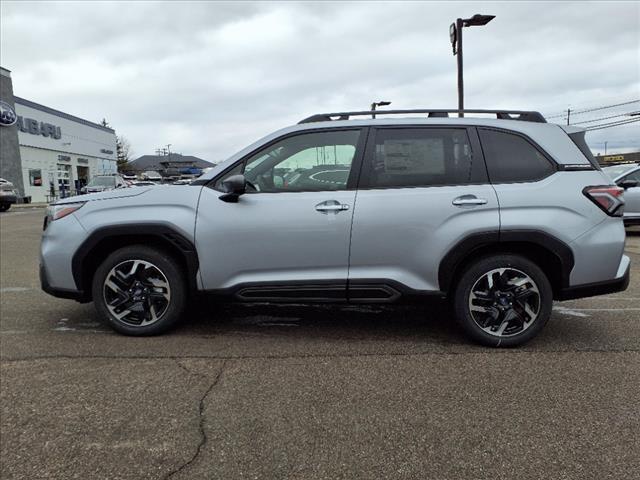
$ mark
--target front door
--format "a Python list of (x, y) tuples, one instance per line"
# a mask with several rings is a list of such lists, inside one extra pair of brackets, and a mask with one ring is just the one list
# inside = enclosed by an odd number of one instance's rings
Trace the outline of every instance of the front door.
[[(245, 299), (339, 299), (345, 297), (348, 266), (350, 230), (355, 198), (355, 164), (360, 155), (363, 134), (360, 129), (305, 132), (290, 135), (269, 144), (231, 167), (211, 185), (203, 189), (198, 209), (196, 232), (196, 244), (199, 256), (202, 285), (205, 290), (230, 290)], [(227, 203), (218, 199), (222, 193), (221, 183), (227, 177), (241, 172), (248, 181), (247, 192), (235, 203)]]

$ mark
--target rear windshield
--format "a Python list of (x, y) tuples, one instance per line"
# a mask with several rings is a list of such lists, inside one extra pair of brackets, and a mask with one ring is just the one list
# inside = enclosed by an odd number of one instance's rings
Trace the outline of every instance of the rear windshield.
[(594, 168), (601, 171), (601, 168), (588, 146), (585, 139), (585, 131), (569, 134), (569, 136), (573, 142), (579, 149), (588, 160)]

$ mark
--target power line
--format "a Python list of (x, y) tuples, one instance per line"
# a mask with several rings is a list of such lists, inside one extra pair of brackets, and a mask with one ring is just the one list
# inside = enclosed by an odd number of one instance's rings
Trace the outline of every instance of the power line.
[(597, 125), (586, 129), (588, 131), (598, 130), (608, 128), (625, 125), (638, 122), (640, 121), (640, 119), (628, 119), (630, 120), (625, 120)]
[[(571, 110), (571, 113), (574, 115), (592, 112), (595, 111), (603, 110), (616, 107), (621, 106), (627, 105), (640, 102), (640, 99), (614, 104), (593, 108), (581, 110)], [(545, 117), (548, 119), (564, 117), (566, 113), (562, 113), (562, 114)]]
[(598, 121), (610, 119), (618, 117), (630, 116), (630, 115), (635, 112), (626, 112), (628, 113), (623, 113), (615, 115), (604, 117), (602, 117), (590, 120), (578, 122), (574, 122), (573, 126), (574, 125), (580, 124), (597, 122)]
[(640, 98), (636, 100), (630, 101), (611, 105), (595, 108), (578, 111), (574, 112), (574, 114), (580, 114), (585, 113), (602, 110), (611, 108), (640, 102)]
[[(568, 103), (568, 108), (572, 108), (572, 110), (583, 110), (598, 107), (601, 105), (606, 105), (630, 101), (629, 100), (629, 95), (633, 95), (632, 93), (625, 95), (620, 95), (601, 97), (593, 97), (596, 99), (574, 102), (572, 101)], [(553, 117), (558, 117), (566, 115), (566, 108), (559, 110), (547, 110), (548, 116), (545, 115), (546, 118)]]

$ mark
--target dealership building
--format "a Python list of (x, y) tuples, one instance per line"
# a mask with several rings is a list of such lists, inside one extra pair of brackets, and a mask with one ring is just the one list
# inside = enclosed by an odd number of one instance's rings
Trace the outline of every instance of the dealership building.
[(74, 194), (95, 175), (111, 174), (117, 172), (116, 151), (116, 135), (113, 129), (13, 95), (11, 76), (8, 70), (0, 68), (0, 103), (2, 114), (0, 124), (0, 176), (14, 184), (20, 198), (26, 198), (33, 202), (46, 202), (52, 199)]

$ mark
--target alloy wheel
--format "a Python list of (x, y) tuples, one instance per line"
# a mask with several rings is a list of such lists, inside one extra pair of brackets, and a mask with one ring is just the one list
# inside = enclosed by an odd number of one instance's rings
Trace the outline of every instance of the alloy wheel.
[(171, 291), (168, 280), (162, 271), (156, 265), (144, 260), (134, 259), (119, 263), (110, 270), (104, 281), (103, 292), (106, 307), (111, 315), (117, 320), (130, 326), (139, 327), (150, 325), (156, 322), (166, 313), (171, 301)]
[(527, 274), (514, 268), (498, 268), (490, 271), (481, 276), (474, 284), (469, 295), (468, 304), (470, 313), (477, 326), (490, 335), (503, 338), (520, 334), (529, 328), (538, 317), (541, 307), (541, 299), (538, 287), (534, 280)]

